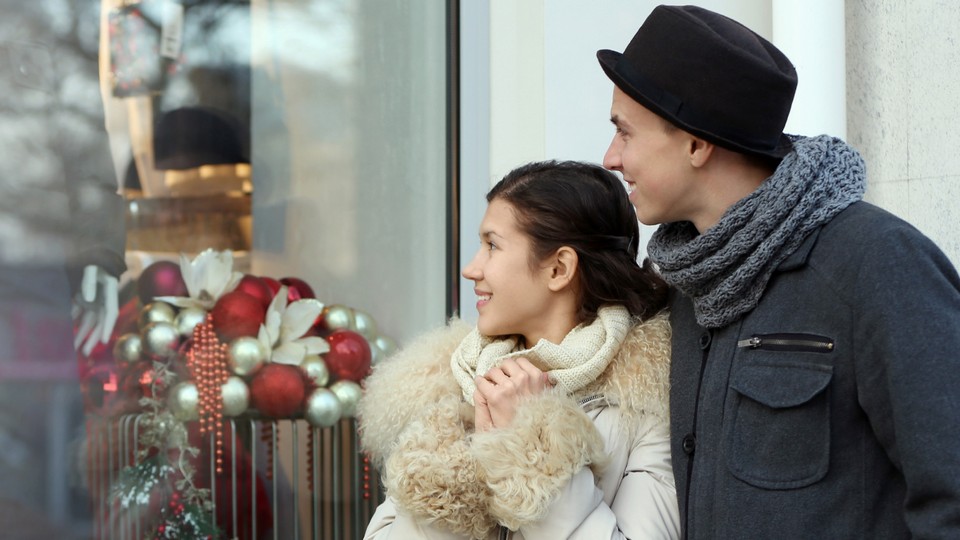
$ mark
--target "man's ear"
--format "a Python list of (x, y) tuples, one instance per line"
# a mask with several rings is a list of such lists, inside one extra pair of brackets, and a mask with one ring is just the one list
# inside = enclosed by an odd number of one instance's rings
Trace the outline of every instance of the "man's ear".
[(554, 253), (548, 261), (548, 286), (551, 291), (558, 292), (570, 286), (574, 283), (575, 278), (578, 271), (578, 256), (575, 250), (567, 246), (562, 246)]
[(698, 168), (703, 167), (709, 160), (712, 155), (715, 145), (712, 143), (698, 137), (691, 136), (689, 142), (689, 152), (690, 162), (693, 167)]

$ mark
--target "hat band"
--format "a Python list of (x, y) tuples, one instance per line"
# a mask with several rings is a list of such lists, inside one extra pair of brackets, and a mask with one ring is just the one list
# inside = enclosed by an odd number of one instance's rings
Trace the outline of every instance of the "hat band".
[(637, 71), (626, 57), (621, 55), (617, 60), (615, 69), (631, 87), (656, 108), (658, 115), (665, 116), (667, 120), (680, 125), (681, 128), (722, 146), (732, 144), (746, 150), (764, 152), (776, 149), (780, 141), (780, 133), (776, 134), (774, 140), (755, 138), (741, 134), (731, 135), (729, 131), (722, 126), (714, 123), (709, 116), (698, 111), (680, 98), (661, 88), (654, 82)]

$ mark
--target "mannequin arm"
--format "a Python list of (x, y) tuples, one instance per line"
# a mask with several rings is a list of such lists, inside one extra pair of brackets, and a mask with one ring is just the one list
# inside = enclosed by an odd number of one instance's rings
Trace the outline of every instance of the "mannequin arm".
[(85, 356), (89, 356), (95, 346), (99, 343), (106, 343), (110, 340), (118, 315), (118, 279), (98, 266), (88, 265), (84, 269), (81, 285), (81, 291), (76, 303), (75, 318), (80, 318), (80, 323), (75, 336), (74, 346)]

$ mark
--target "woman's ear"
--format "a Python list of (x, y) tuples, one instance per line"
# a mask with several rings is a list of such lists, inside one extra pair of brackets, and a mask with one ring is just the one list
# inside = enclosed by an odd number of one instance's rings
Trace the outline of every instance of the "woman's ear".
[(574, 280), (578, 271), (578, 256), (575, 250), (567, 246), (561, 246), (554, 254), (549, 261), (547, 269), (549, 273), (548, 278), (548, 287), (551, 291), (558, 292), (566, 288), (576, 281)]

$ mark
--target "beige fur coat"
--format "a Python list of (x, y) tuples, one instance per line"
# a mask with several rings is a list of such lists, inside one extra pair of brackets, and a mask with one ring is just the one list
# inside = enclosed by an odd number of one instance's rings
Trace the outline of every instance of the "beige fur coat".
[(518, 538), (558, 538), (677, 537), (678, 529), (675, 492), (670, 466), (667, 404), (670, 339), (666, 314), (633, 327), (613, 361), (596, 381), (569, 397), (552, 390), (522, 403), (510, 427), (479, 433), (473, 431), (474, 408), (464, 402), (450, 367), (450, 355), (470, 328), (458, 320), (420, 337), (394, 357), (375, 366), (359, 406), (362, 445), (381, 472), (388, 497), (369, 523), (367, 538)]

